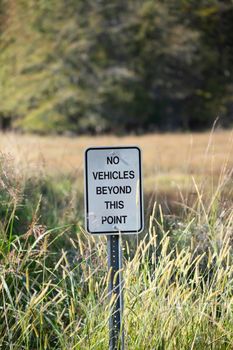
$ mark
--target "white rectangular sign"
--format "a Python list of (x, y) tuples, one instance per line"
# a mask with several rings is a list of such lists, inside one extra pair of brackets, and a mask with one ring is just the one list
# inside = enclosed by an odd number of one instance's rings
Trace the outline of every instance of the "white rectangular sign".
[(97, 148), (90, 148), (85, 151), (85, 185), (86, 229), (89, 233), (96, 234), (111, 234), (122, 233), (129, 234), (138, 233), (143, 230), (144, 224), (143, 205), (142, 182), (141, 159), (141, 150), (137, 147), (101, 147)]

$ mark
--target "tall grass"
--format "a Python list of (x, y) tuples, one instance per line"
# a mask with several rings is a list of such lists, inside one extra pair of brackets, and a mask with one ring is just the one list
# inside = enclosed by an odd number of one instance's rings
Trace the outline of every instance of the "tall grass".
[[(0, 259), (0, 349), (20, 350), (59, 349), (63, 350), (108, 349), (108, 320), (113, 300), (109, 301), (108, 288), (109, 275), (107, 270), (106, 239), (88, 235), (82, 228), (82, 217), (79, 210), (81, 198), (73, 190), (64, 178), (56, 182), (46, 178), (26, 178), (15, 172), (10, 159), (5, 156), (1, 160), (1, 192)], [(155, 203), (149, 220), (148, 229), (140, 239), (124, 237), (122, 242), (124, 257), (124, 297), (125, 301), (124, 320), (126, 349), (132, 350), (169, 349), (173, 350), (202, 349), (233, 349), (233, 343), (233, 210), (230, 191), (232, 191), (232, 172), (224, 171), (220, 174), (219, 182), (207, 190), (203, 184), (199, 186), (193, 178), (194, 200), (190, 208), (184, 198), (183, 209), (177, 217), (165, 215), (161, 206)], [(224, 194), (227, 190), (227, 201)]]

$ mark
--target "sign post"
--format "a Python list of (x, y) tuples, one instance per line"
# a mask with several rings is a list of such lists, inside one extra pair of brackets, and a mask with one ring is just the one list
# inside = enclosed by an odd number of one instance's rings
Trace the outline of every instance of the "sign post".
[(120, 242), (121, 235), (128, 234), (136, 234), (142, 231), (144, 226), (142, 183), (141, 160), (141, 152), (139, 148), (131, 146), (132, 147), (97, 147), (87, 149), (85, 153), (85, 210), (86, 218), (85, 222), (87, 231), (94, 235), (104, 234), (108, 236), (108, 266), (110, 273), (109, 292), (115, 301), (111, 314), (109, 322), (110, 330), (110, 339), (109, 344), (111, 350), (124, 349), (124, 336), (122, 320), (123, 310), (123, 290), (122, 267), (122, 254)]
[(120, 349), (124, 350), (124, 334), (122, 318), (123, 314), (123, 289), (122, 266), (122, 252), (120, 243), (120, 239), (119, 235), (108, 235), (108, 267), (110, 272), (109, 287), (109, 293), (111, 298), (113, 297), (115, 298), (115, 302), (112, 307), (111, 314), (109, 321), (109, 331), (110, 333), (109, 338), (109, 342), (110, 350)]

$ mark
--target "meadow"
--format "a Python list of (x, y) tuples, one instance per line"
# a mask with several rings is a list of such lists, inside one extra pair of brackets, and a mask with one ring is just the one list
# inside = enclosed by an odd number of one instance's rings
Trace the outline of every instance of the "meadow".
[(233, 156), (233, 131), (213, 131), (208, 133), (164, 134), (120, 137), (112, 136), (49, 136), (43, 137), (10, 133), (0, 134), (0, 349), (24, 350), (60, 349), (65, 350), (108, 349), (108, 318), (113, 301), (108, 299), (108, 279), (105, 237), (92, 237), (85, 232), (83, 225), (83, 153), (86, 147), (105, 145), (137, 145), (142, 149), (145, 199), (146, 230), (138, 236), (122, 238), (124, 257), (125, 301), (124, 324), (126, 349), (141, 350), (233, 349), (233, 273), (232, 256), (233, 234)]
[(75, 137), (47, 136), (43, 137), (26, 135), (4, 134), (0, 135), (0, 150), (11, 157), (15, 169), (25, 178), (38, 177), (71, 179), (76, 182), (74, 186), (79, 192), (83, 192), (83, 155), (86, 148), (91, 146), (112, 145), (137, 145), (142, 148), (143, 160), (144, 191), (158, 197), (161, 193), (163, 203), (167, 199), (171, 203), (172, 199), (181, 202), (185, 199), (187, 200), (190, 194), (195, 196), (195, 182), (212, 190), (233, 167), (232, 151), (233, 147), (233, 137), (231, 131), (220, 131), (212, 133), (151, 134), (143, 136), (128, 136), (124, 137), (108, 136), (87, 137), (83, 136)]

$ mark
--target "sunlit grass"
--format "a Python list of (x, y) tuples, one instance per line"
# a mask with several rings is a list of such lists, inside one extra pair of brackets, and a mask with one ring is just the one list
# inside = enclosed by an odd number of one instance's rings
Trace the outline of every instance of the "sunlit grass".
[[(201, 225), (195, 216), (190, 222), (182, 223), (173, 229), (166, 230), (163, 225), (163, 217), (151, 217), (149, 232), (138, 245), (131, 260), (128, 254), (125, 242), (124, 276), (125, 282), (125, 306), (124, 319), (126, 344), (128, 349), (231, 349), (233, 345), (233, 300), (232, 296), (233, 286), (232, 241), (233, 218), (232, 213), (228, 213), (212, 228), (204, 217)], [(43, 232), (36, 238), (32, 227), (26, 235), (14, 238), (11, 243), (11, 250), (4, 253), (2, 244), (0, 299), (0, 330), (1, 338), (0, 343), (3, 349), (108, 349), (108, 319), (110, 306), (107, 287), (108, 277), (107, 273), (106, 238), (94, 239), (81, 230), (72, 239), (69, 233), (69, 228), (59, 228)], [(74, 249), (64, 250), (57, 250), (53, 247), (59, 239), (68, 241)], [(173, 235), (179, 226), (179, 239), (188, 234), (190, 241), (181, 247)]]
[[(171, 183), (176, 178), (193, 175), (213, 177), (217, 177), (221, 172), (224, 165), (231, 169), (233, 165), (232, 155), (233, 147), (233, 140), (232, 131), (217, 131), (210, 133), (163, 134), (152, 134), (140, 136), (127, 136), (123, 137), (109, 136), (78, 136), (73, 138), (62, 136), (56, 136), (44, 137), (29, 135), (19, 135), (10, 133), (0, 134), (0, 150), (5, 153), (10, 153), (15, 160), (17, 166), (23, 171), (33, 174), (37, 173), (54, 175), (65, 174), (74, 175), (81, 180), (83, 167), (83, 154), (85, 149), (91, 146), (132, 145), (136, 145), (140, 146), (142, 150), (143, 170), (145, 182), (149, 178), (148, 185), (152, 190), (158, 184), (163, 177), (170, 178)], [(170, 185), (168, 181), (167, 185), (168, 189)]]
[[(19, 145), (8, 149), (12, 154), (2, 154), (0, 160), (0, 330), (0, 349), (25, 350), (67, 350), (108, 350), (108, 321), (111, 305), (108, 293), (107, 246), (105, 237), (91, 237), (83, 229), (82, 191), (81, 187), (82, 151), (91, 142), (90, 138), (73, 139), (63, 138), (40, 138), (28, 136), (16, 136), (15, 140), (11, 139), (12, 135), (5, 135), (1, 142), (7, 150), (6, 138)], [(160, 173), (156, 168), (156, 158), (150, 145), (157, 138), (173, 141), (166, 156), (177, 147), (178, 135), (146, 136), (138, 138), (121, 139), (122, 143), (139, 144), (143, 141), (145, 176), (145, 187), (164, 193), (164, 197), (170, 194), (180, 208), (179, 213), (169, 210), (152, 196), (148, 205), (147, 230), (139, 236), (123, 237), (124, 269), (124, 322), (126, 350), (177, 350), (198, 349), (231, 350), (233, 346), (233, 272), (232, 251), (233, 247), (232, 162), (229, 144), (230, 132), (213, 135), (208, 147), (204, 152), (203, 161), (193, 173), (180, 164), (185, 151), (180, 145), (180, 158), (172, 159), (174, 170), (168, 158)], [(38, 150), (31, 148), (30, 139), (43, 144), (43, 167), (36, 156)], [(71, 149), (77, 161), (72, 163), (78, 175), (67, 166), (66, 152)], [(201, 155), (209, 137), (199, 134), (197, 146)], [(211, 142), (217, 144), (218, 156), (210, 156)], [(191, 135), (179, 135), (181, 144), (185, 143)], [(60, 142), (57, 153), (49, 148), (50, 143), (54, 146)], [(23, 152), (27, 150), (29, 164), (22, 158)], [(93, 138), (91, 145), (103, 142), (100, 138)], [(172, 192), (173, 187), (177, 189), (177, 198)], [(109, 142), (119, 142), (118, 138), (112, 138)], [(60, 159), (62, 146), (65, 155)], [(63, 164), (61, 173), (56, 167)], [(65, 146), (64, 139), (69, 146)], [(187, 200), (192, 196), (192, 201)]]

